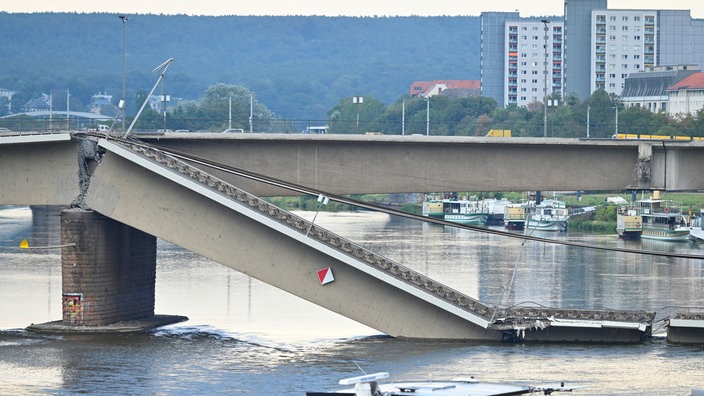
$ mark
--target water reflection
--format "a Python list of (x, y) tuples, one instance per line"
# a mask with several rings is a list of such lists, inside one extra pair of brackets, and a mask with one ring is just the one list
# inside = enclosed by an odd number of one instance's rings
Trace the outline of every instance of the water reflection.
[[(157, 313), (187, 315), (190, 321), (142, 335), (95, 337), (46, 337), (21, 331), (0, 331), (0, 369), (4, 374), (0, 394), (93, 393), (129, 394), (202, 393), (253, 394), (302, 394), (308, 390), (327, 389), (341, 378), (360, 374), (355, 362), (368, 371), (391, 371), (393, 379), (442, 378), (473, 375), (485, 380), (543, 383), (563, 380), (589, 386), (588, 391), (574, 394), (685, 394), (704, 383), (703, 347), (666, 346), (662, 338), (637, 346), (517, 345), (401, 340), (380, 336), (378, 332), (161, 240), (158, 244), (156, 307)], [(316, 222), (373, 250), (490, 304), (501, 301), (517, 268), (507, 303), (527, 302), (563, 307), (661, 310), (665, 306), (704, 305), (703, 269), (701, 260), (636, 255), (520, 240), (370, 213), (320, 213)], [(0, 300), (0, 329), (11, 329), (60, 318), (60, 255), (58, 251), (21, 252), (16, 246), (28, 235), (49, 244), (56, 243), (58, 224), (51, 220), (34, 224), (28, 209), (0, 210)], [(595, 244), (700, 253), (700, 246), (687, 243), (657, 246), (647, 241), (622, 241), (614, 235), (597, 236), (568, 233), (552, 236)]]

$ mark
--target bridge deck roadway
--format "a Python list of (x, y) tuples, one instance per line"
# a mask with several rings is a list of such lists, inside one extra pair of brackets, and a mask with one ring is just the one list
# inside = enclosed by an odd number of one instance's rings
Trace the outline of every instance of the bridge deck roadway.
[[(256, 134), (176, 133), (157, 136), (141, 136), (145, 141), (238, 168), (295, 183), (332, 194), (474, 191), (620, 191), (626, 189), (694, 190), (704, 188), (704, 141), (658, 141), (602, 139), (459, 137), (437, 136)], [(218, 177), (259, 196), (290, 195), (290, 191), (282, 190), (224, 173), (208, 170)]]
[[(99, 144), (108, 151), (93, 174), (84, 204), (101, 214), (191, 250), (208, 258), (392, 336), (417, 338), (483, 340), (519, 339), (537, 341), (640, 342), (650, 331), (654, 314), (646, 312), (567, 310), (530, 307), (520, 307), (498, 310), (409, 269), (262, 200), (247, 192), (149, 147), (139, 144), (121, 144), (101, 139)], [(316, 272), (325, 267), (331, 267), (335, 281), (321, 286)]]

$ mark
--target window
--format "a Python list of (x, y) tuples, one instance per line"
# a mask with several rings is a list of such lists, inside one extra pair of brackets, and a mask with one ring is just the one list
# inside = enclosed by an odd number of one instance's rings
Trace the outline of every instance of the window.
[(531, 82), (535, 84), (536, 83), (538, 83), (538, 80), (536, 79), (532, 79)]
[(610, 75), (609, 73), (609, 78), (615, 79), (616, 78), (616, 74), (615, 73), (611, 73)]
[(626, 79), (628, 76), (628, 74), (624, 74), (626, 73), (622, 74), (621, 73), (621, 78), (624, 79)]
[(613, 15), (609, 17), (609, 20), (612, 21), (616, 21), (616, 16), (613, 16)]
[(640, 69), (640, 64), (635, 64), (632, 66), (636, 69)]
[(623, 16), (622, 19), (622, 21), (627, 22), (629, 20), (628, 16)]
[(624, 31), (628, 31), (628, 26), (622, 26), (622, 30)]
[(628, 64), (622, 64), (622, 69), (628, 69)]
[(610, 35), (609, 38), (611, 40), (616, 40), (616, 36), (614, 35)]
[(636, 35), (633, 37), (634, 41), (639, 41), (641, 40), (641, 36), (637, 35)]
[(627, 54), (623, 54), (625, 55), (622, 55), (622, 59), (628, 59), (628, 55)]
[(640, 55), (637, 54), (633, 56), (635, 60), (636, 59), (640, 59)]
[(641, 19), (641, 17), (639, 16), (634, 16), (634, 21), (640, 21)]
[(616, 26), (615, 25), (611, 25), (610, 27), (609, 25), (609, 30), (615, 31), (616, 30)]

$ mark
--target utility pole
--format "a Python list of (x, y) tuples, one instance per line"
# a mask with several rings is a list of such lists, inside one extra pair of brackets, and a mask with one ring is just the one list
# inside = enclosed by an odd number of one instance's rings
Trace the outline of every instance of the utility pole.
[(122, 131), (123, 135), (125, 131), (125, 123), (126, 113), (125, 109), (126, 99), (126, 58), (125, 54), (126, 48), (126, 29), (125, 25), (128, 18), (124, 15), (118, 15), (122, 22), (122, 82), (122, 97), (119, 103), (118, 107), (120, 108), (122, 115)]
[(549, 20), (545, 19), (541, 20), (544, 25), (544, 97), (543, 101), (544, 107), (544, 118), (543, 122), (544, 130), (544, 137), (547, 137), (547, 108), (548, 86), (548, 28)]

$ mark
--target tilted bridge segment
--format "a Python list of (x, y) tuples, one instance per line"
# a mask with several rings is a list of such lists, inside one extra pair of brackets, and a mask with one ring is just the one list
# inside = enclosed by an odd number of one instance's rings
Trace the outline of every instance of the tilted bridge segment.
[[(639, 342), (650, 334), (655, 313), (639, 311), (563, 309), (531, 306), (502, 307), (484, 303), (379, 255), (304, 219), (275, 206), (219, 178), (139, 141), (124, 142), (100, 138), (98, 145), (105, 153), (98, 157), (85, 154), (83, 146), (95, 145), (95, 137), (63, 136), (53, 138), (56, 149), (43, 150), (26, 148), (34, 157), (27, 161), (22, 155), (0, 151), (0, 160), (7, 156), (16, 164), (15, 177), (1, 177), (2, 186), (29, 190), (38, 181), (46, 185), (37, 196), (17, 191), (0, 193), (6, 204), (71, 205), (62, 221), (62, 265), (64, 301), (81, 302), (83, 309), (67, 312), (64, 304), (63, 322), (72, 325), (94, 325), (86, 317), (98, 316), (97, 323), (130, 319), (137, 312), (153, 312), (154, 284), (149, 282), (136, 291), (120, 284), (116, 285), (116, 303), (106, 304), (77, 279), (85, 274), (76, 271), (76, 264), (97, 267), (90, 260), (107, 258), (109, 272), (113, 257), (126, 262), (135, 262), (145, 278), (153, 276), (154, 266), (142, 271), (142, 265), (155, 262), (156, 236), (321, 306), (395, 337), (436, 339), (549, 341), (560, 342)], [(82, 212), (99, 219), (98, 233), (110, 238), (96, 243), (80, 228)], [(326, 267), (331, 268), (335, 281), (321, 286), (316, 271)], [(32, 166), (45, 167), (46, 172), (32, 172), (32, 177), (16, 177)], [(100, 313), (101, 305), (109, 305), (109, 314)], [(102, 245), (117, 245), (115, 253)], [(103, 217), (109, 220), (107, 227), (100, 226)], [(52, 169), (54, 178), (42, 175)], [(19, 143), (31, 146), (30, 139)]]
[[(525, 307), (496, 308), (439, 283), (390, 259), (382, 257), (367, 249), (164, 153), (141, 143), (123, 143), (101, 140), (98, 145), (107, 151), (91, 180), (85, 199), (86, 205), (99, 213), (150, 234), (178, 244), (206, 257), (392, 336), (414, 338), (483, 340), (638, 342), (648, 335), (654, 314), (649, 312), (572, 310)], [(197, 216), (186, 214), (187, 208), (177, 202), (167, 205), (141, 192), (158, 190), (161, 196), (189, 196), (187, 204)], [(321, 286), (317, 273), (322, 267), (330, 267), (336, 281)], [(143, 177), (131, 177), (124, 185), (119, 182), (125, 172), (135, 165)], [(271, 248), (269, 241), (276, 241), (276, 248)], [(138, 212), (131, 208), (143, 206)], [(109, 198), (119, 196), (119, 201)], [(155, 213), (159, 220), (151, 218)]]

